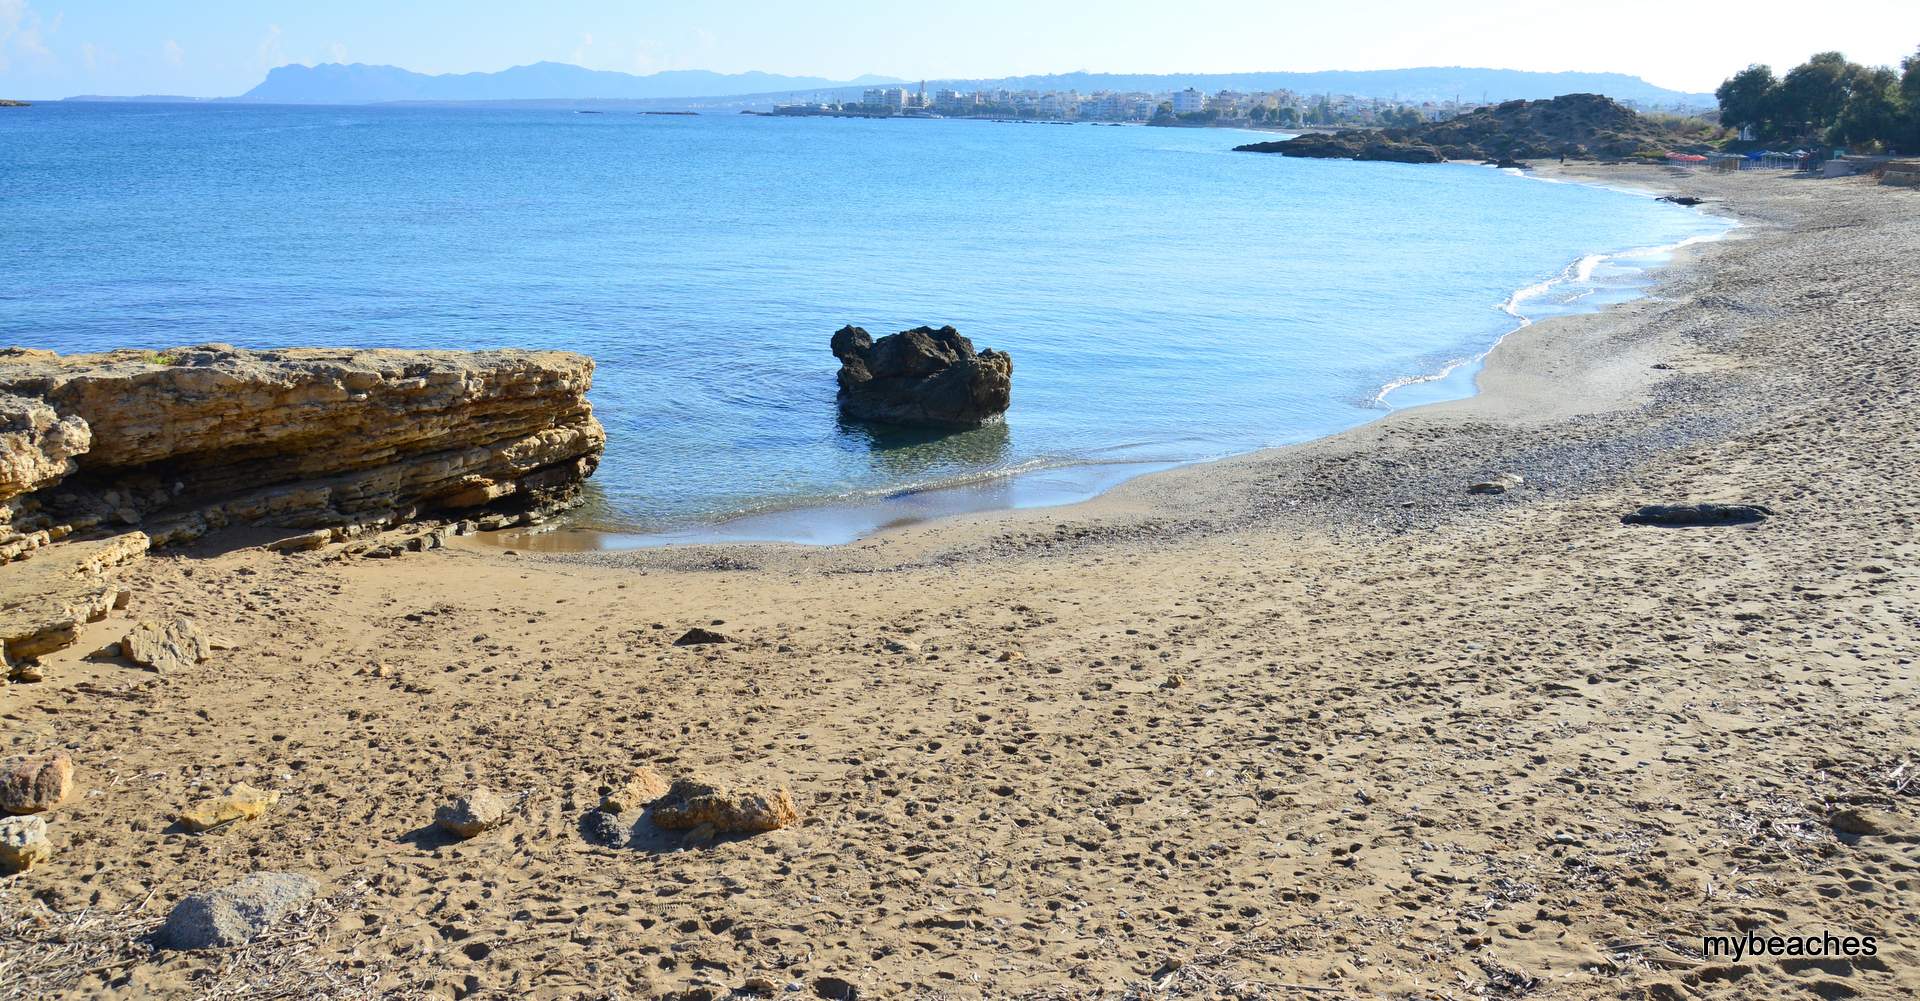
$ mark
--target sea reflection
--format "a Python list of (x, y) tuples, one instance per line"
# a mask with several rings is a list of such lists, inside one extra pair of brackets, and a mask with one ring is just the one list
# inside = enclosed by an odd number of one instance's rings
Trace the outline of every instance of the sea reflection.
[(836, 430), (847, 445), (866, 448), (876, 469), (893, 478), (915, 478), (929, 474), (944, 474), (956, 469), (980, 470), (1004, 465), (1012, 450), (1011, 428), (1002, 420), (995, 420), (975, 429), (960, 430), (876, 424), (851, 420), (843, 416), (838, 418)]

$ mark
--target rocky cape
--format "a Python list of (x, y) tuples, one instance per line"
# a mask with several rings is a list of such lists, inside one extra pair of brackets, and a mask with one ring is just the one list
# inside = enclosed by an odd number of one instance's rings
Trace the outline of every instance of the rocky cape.
[(990, 349), (980, 352), (953, 327), (920, 327), (873, 340), (864, 329), (847, 325), (832, 336), (831, 349), (840, 362), (838, 400), (843, 413), (855, 419), (883, 423), (958, 428), (971, 428), (1005, 412), (1010, 404), (1012, 362), (1007, 354)]
[(17, 349), (0, 350), (0, 636), (9, 664), (70, 643), (74, 627), (123, 600), (105, 573), (157, 546), (186, 541), (232, 525), (267, 529), (279, 548), (313, 548), (417, 519), (444, 516), (478, 519), (489, 527), (540, 520), (578, 501), (581, 484), (596, 468), (606, 438), (586, 399), (594, 366), (590, 357), (562, 352), (435, 352), (311, 349), (251, 351), (215, 344), (159, 352), (133, 351), (67, 356)]
[(1292, 139), (1241, 145), (1235, 151), (1277, 153), (1288, 156), (1421, 163), (1461, 160), (1507, 163), (1529, 159), (1565, 157), (1586, 160), (1621, 160), (1659, 157), (1670, 151), (1701, 152), (1710, 149), (1703, 134), (1676, 129), (1642, 115), (1606, 97), (1593, 94), (1571, 94), (1540, 101), (1511, 101), (1465, 114), (1450, 120), (1413, 127), (1378, 130), (1346, 130), (1326, 135), (1302, 135)]

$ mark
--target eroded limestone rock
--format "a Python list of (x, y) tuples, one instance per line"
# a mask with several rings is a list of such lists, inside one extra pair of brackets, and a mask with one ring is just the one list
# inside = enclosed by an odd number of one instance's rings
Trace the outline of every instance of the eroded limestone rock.
[(124, 606), (125, 594), (109, 577), (110, 570), (145, 555), (150, 541), (143, 532), (131, 532), (105, 539), (82, 542), (70, 541), (34, 552), (30, 558), (0, 567), (0, 647), (10, 665), (64, 648), (76, 642), (80, 625), (102, 619), (114, 608)]
[(377, 519), (389, 524), (433, 511), (506, 506), (517, 512), (555, 509), (574, 500), (579, 484), (596, 467), (605, 437), (585, 398), (594, 364), (586, 356), (561, 352), (433, 352), (300, 349), (250, 351), (222, 345), (67, 356), (22, 352), (0, 353), (0, 502), (10, 505), (0, 526), (0, 547), (33, 531), (83, 531), (135, 519), (163, 544), (235, 523), (309, 529)]
[(243, 782), (230, 787), (226, 793), (197, 803), (182, 813), (177, 820), (191, 832), (202, 832), (227, 824), (261, 817), (279, 801), (279, 791), (261, 790)]
[(211, 647), (189, 618), (177, 617), (169, 621), (141, 620), (123, 637), (120, 646), (122, 657), (163, 674), (173, 672), (205, 662), (209, 657)]
[(115, 595), (94, 553), (73, 554), (73, 545), (113, 548), (132, 555), (234, 525), (287, 529), (279, 545), (289, 550), (321, 546), (427, 516), (458, 512), (498, 524), (535, 522), (577, 501), (580, 484), (596, 467), (606, 438), (586, 399), (594, 362), (578, 353), (520, 351), (434, 352), (303, 349), (251, 351), (215, 344), (156, 352), (126, 350), (88, 356), (0, 348), (0, 638), (9, 666), (72, 644), (80, 624), (103, 616)]
[(602, 811), (617, 814), (636, 811), (666, 795), (670, 787), (664, 778), (651, 766), (640, 766), (626, 779), (605, 796), (600, 807)]
[(665, 798), (654, 803), (651, 816), (654, 824), (666, 830), (692, 830), (708, 824), (717, 833), (751, 833), (777, 830), (799, 822), (799, 812), (786, 788), (737, 790), (696, 779), (675, 780)]

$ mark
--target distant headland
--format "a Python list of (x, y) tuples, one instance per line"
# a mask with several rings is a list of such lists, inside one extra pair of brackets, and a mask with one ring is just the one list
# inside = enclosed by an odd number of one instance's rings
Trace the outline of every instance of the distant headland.
[(1608, 159), (1659, 158), (1670, 152), (1706, 152), (1712, 136), (1698, 130), (1715, 128), (1697, 120), (1672, 120), (1643, 116), (1606, 97), (1593, 94), (1572, 94), (1539, 101), (1511, 101), (1477, 109), (1447, 120), (1386, 129), (1348, 129), (1324, 135), (1304, 135), (1285, 140), (1241, 145), (1235, 151), (1273, 153), (1289, 156), (1423, 163), (1463, 160), (1502, 163), (1532, 158)]

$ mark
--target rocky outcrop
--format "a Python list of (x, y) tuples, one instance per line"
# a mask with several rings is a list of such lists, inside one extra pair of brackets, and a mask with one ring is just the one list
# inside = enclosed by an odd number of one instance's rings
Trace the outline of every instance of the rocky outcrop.
[(975, 427), (1004, 412), (1010, 404), (1012, 362), (1008, 355), (990, 349), (976, 353), (972, 343), (950, 326), (936, 329), (924, 326), (873, 340), (864, 329), (848, 326), (833, 334), (831, 349), (840, 362), (838, 401), (843, 412), (854, 419), (884, 423), (959, 428)]
[(1345, 130), (1329, 135), (1304, 135), (1288, 140), (1242, 145), (1237, 151), (1278, 153), (1286, 156), (1426, 163), (1448, 160), (1469, 160), (1508, 164), (1531, 158), (1618, 159), (1658, 155), (1671, 151), (1701, 152), (1709, 149), (1702, 135), (1681, 131), (1642, 116), (1602, 95), (1573, 94), (1540, 101), (1515, 100), (1476, 110), (1449, 120), (1412, 127), (1378, 130)]
[(128, 595), (108, 576), (113, 569), (146, 555), (150, 542), (145, 534), (135, 531), (99, 540), (69, 541), (35, 553), (32, 559), (12, 565), (0, 566), (0, 651), (10, 667), (75, 643), (80, 625), (102, 619), (112, 610), (125, 604)]
[(282, 528), (335, 539), (421, 517), (444, 514), (535, 521), (571, 504), (598, 463), (605, 436), (585, 397), (591, 382), (592, 359), (563, 352), (430, 352), (317, 349), (250, 351), (219, 344), (159, 352), (129, 351), (69, 356), (17, 349), (0, 350), (0, 565), (65, 540), (118, 535), (107, 553), (49, 559), (40, 571), (0, 566), (0, 636), (10, 660), (65, 645), (28, 619), (71, 624), (99, 617), (112, 595), (98, 573), (104, 558), (134, 555), (231, 525)]

